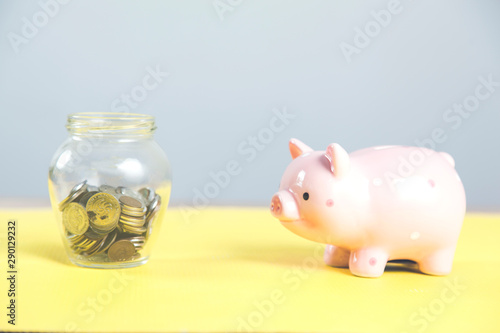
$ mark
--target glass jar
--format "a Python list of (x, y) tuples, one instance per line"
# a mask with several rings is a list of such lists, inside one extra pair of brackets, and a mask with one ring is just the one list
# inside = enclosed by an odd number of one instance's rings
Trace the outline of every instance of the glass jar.
[(99, 268), (114, 268), (133, 267), (146, 263), (151, 253), (151, 246), (159, 231), (160, 224), (169, 201), (171, 186), (171, 175), (170, 168), (166, 155), (152, 137), (156, 128), (153, 116), (138, 114), (109, 113), (76, 113), (68, 116), (67, 125), (69, 136), (56, 152), (51, 163), (48, 180), (49, 190), (52, 205), (63, 240), (64, 246), (71, 262), (79, 266)]

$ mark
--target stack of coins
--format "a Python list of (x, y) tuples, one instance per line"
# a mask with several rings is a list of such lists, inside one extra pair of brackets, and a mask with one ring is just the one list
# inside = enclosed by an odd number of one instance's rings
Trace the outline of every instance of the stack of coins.
[(96, 240), (92, 240), (88, 238), (84, 235), (69, 235), (68, 238), (71, 244), (71, 248), (77, 253), (80, 254), (86, 251), (88, 251), (92, 249), (98, 243)]
[(149, 188), (143, 188), (137, 191), (121, 186), (115, 188), (108, 185), (94, 186), (88, 185), (86, 180), (75, 186), (59, 205), (62, 215), (63, 226), (66, 232), (68, 242), (70, 247), (75, 254), (89, 257), (102, 255), (99, 260), (106, 261), (121, 261), (134, 260), (141, 257), (140, 252), (144, 247), (152, 231), (154, 220), (161, 206), (161, 197)]
[(140, 235), (147, 231), (144, 226), (146, 219), (147, 207), (140, 201), (130, 196), (122, 195), (119, 200), (121, 205), (121, 211), (122, 213), (120, 217), (119, 229), (123, 232), (133, 234)]

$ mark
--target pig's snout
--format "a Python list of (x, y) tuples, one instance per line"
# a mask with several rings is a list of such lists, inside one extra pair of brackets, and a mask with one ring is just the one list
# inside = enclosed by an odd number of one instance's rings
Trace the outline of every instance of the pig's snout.
[(273, 196), (271, 201), (270, 210), (273, 216), (277, 218), (283, 222), (289, 221), (293, 221), (299, 219), (298, 207), (294, 197), (290, 192), (286, 191), (280, 191)]

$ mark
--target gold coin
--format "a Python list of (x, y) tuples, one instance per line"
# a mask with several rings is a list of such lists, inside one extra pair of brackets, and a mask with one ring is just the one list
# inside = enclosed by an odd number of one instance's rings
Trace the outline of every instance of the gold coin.
[(134, 210), (129, 210), (127, 206), (122, 206), (122, 214), (124, 214), (133, 217), (138, 217), (140, 218), (145, 216), (147, 211), (147, 209), (145, 206), (142, 211)]
[(123, 229), (126, 230), (134, 230), (139, 232), (139, 231), (143, 232), (146, 231), (146, 227), (144, 226), (139, 226), (127, 224), (121, 223)]
[(145, 207), (141, 210), (131, 210), (126, 206), (122, 206), (122, 213), (129, 216), (134, 217), (140, 217), (138, 218), (145, 216), (146, 212), (147, 212), (147, 208)]
[(97, 232), (102, 231), (111, 231), (116, 225), (118, 221), (121, 211), (120, 205), (117, 199), (113, 195), (106, 193), (101, 192), (94, 195), (89, 199), (86, 205), (86, 209), (89, 219), (90, 224), (93, 230)]
[(75, 235), (80, 235), (84, 234), (87, 230), (89, 226), (89, 221), (86, 210), (78, 203), (69, 203), (64, 209), (62, 214), (63, 224), (67, 231)]
[(108, 251), (108, 256), (110, 260), (115, 261), (125, 261), (131, 258), (135, 253), (136, 252), (135, 247), (130, 241), (126, 240), (121, 240), (116, 242), (112, 245), (111, 246)]
[(117, 225), (121, 226), (122, 229), (133, 228), (138, 229), (138, 230), (142, 228), (144, 226), (142, 225), (138, 225), (122, 222), (124, 221), (119, 221), (121, 222)]
[(142, 226), (146, 221), (145, 217), (141, 218), (135, 218), (127, 216), (123, 214), (120, 217), (120, 221), (125, 224), (129, 224), (133, 225)]
[(143, 227), (139, 228), (126, 225), (121, 224), (121, 230), (126, 233), (128, 233), (140, 235), (147, 231), (147, 229)]

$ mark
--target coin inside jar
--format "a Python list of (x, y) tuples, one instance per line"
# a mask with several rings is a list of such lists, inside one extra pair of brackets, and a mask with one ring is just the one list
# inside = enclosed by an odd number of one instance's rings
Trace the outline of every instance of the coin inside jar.
[(63, 224), (66, 230), (75, 235), (80, 235), (84, 234), (87, 230), (89, 226), (89, 222), (86, 210), (80, 204), (76, 203), (70, 203), (64, 208), (62, 216)]
[(84, 207), (86, 207), (86, 205), (89, 199), (94, 195), (100, 192), (96, 191), (90, 191), (82, 195), (79, 199), (79, 203)]
[(124, 224), (126, 224), (138, 226), (143, 226), (146, 221), (145, 215), (139, 218), (128, 216), (124, 214), (122, 214), (120, 218), (120, 222), (121, 222)]
[(108, 256), (110, 260), (115, 261), (125, 261), (131, 258), (136, 252), (134, 244), (128, 240), (123, 239), (116, 242), (112, 245), (111, 246), (108, 251)]
[[(63, 225), (66, 232), (66, 238), (73, 253), (84, 257), (93, 262), (104, 261), (133, 261), (139, 259), (153, 228), (153, 222), (159, 210), (161, 203), (161, 197), (151, 188), (143, 188), (137, 191), (122, 186), (114, 187), (108, 185), (92, 186), (85, 181), (76, 185), (66, 199), (60, 203), (64, 205), (63, 214)], [(80, 220), (74, 218), (69, 220), (71, 210), (80, 211)]]
[(143, 209), (143, 207), (142, 203), (138, 200), (129, 196), (124, 196), (126, 195), (122, 196), (119, 198), (120, 203), (129, 208), (132, 210), (134, 209), (141, 210)]
[(117, 237), (118, 232), (117, 232), (116, 228), (114, 231), (107, 235), (107, 236), (104, 240), (102, 246), (98, 249), (94, 255), (96, 255), (100, 254), (104, 252), (113, 244)]
[(71, 247), (75, 253), (80, 254), (91, 251), (97, 246), (99, 245), (100, 241), (94, 240), (88, 238), (84, 235), (81, 235), (70, 239), (71, 245)]
[(62, 211), (66, 206), (68, 204), (74, 201), (80, 197), (83, 194), (87, 192), (87, 182), (86, 180), (74, 186), (69, 195), (63, 200), (61, 202), (59, 205), (59, 210)]
[(144, 227), (136, 227), (125, 225), (120, 225), (119, 227), (122, 232), (131, 234), (140, 235), (141, 235), (147, 231), (148, 230)]
[(89, 219), (91, 229), (98, 233), (107, 233), (113, 230), (117, 225), (120, 215), (121, 209), (118, 200), (111, 194), (101, 192), (92, 196), (88, 201), (86, 205), (86, 209)]
[(100, 240), (107, 236), (105, 235), (94, 232), (90, 227), (85, 234), (86, 237), (90, 239), (96, 240)]

